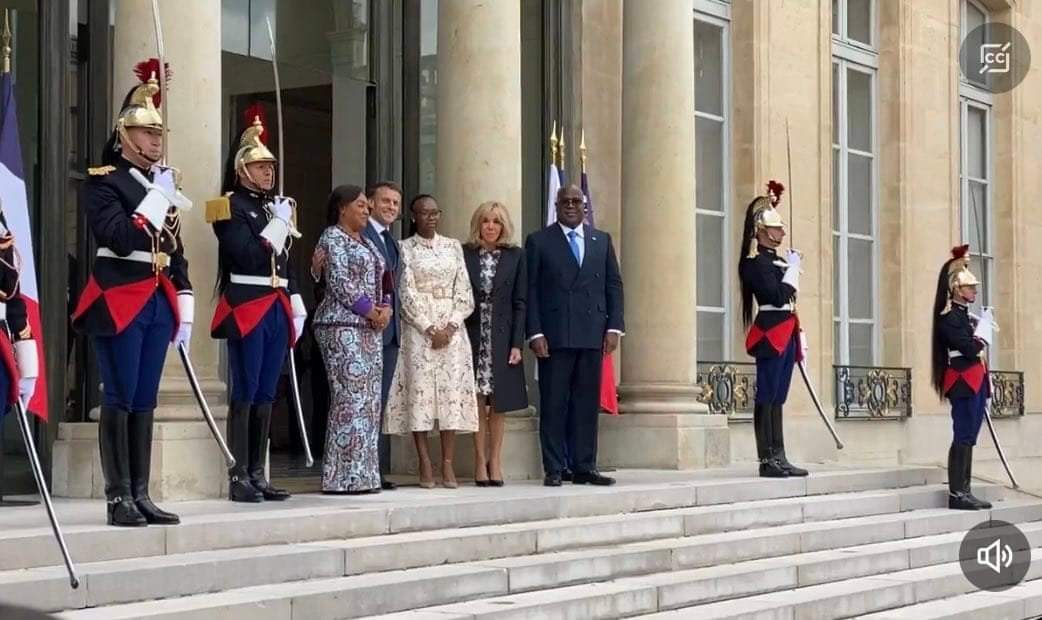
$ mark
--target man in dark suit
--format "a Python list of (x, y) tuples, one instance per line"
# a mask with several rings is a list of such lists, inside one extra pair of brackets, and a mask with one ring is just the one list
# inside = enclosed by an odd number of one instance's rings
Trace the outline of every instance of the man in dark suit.
[(540, 437), (546, 486), (561, 486), (566, 447), (574, 468), (572, 481), (576, 484), (612, 485), (615, 480), (596, 471), (598, 410), (603, 355), (616, 349), (623, 331), (623, 285), (610, 234), (583, 224), (585, 212), (583, 194), (578, 187), (571, 185), (559, 190), (556, 197), (557, 223), (529, 235), (526, 243), (529, 284), (527, 322), (529, 345), (538, 359), (538, 375), (540, 386)]
[[(387, 270), (394, 274), (394, 285), (391, 293), (393, 314), (391, 321), (383, 332), (383, 372), (381, 384), (381, 417), (385, 408), (398, 357), (400, 342), (400, 298), (398, 292), (402, 268), (398, 243), (394, 238), (391, 227), (398, 218), (401, 211), (401, 188), (391, 181), (380, 181), (367, 188), (366, 195), (370, 202), (371, 214), (364, 233), (381, 250)], [(388, 436), (381, 434), (378, 448), (379, 454), (382, 489), (393, 490), (396, 486), (384, 477), (390, 470), (390, 442)]]

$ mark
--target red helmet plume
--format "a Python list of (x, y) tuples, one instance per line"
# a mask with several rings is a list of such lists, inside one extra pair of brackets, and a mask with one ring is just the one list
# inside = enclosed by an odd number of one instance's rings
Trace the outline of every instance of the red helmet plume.
[[(173, 74), (169, 63), (165, 63), (165, 72), (160, 72), (159, 62), (159, 58), (150, 58), (136, 64), (134, 68), (134, 73), (141, 83), (145, 83), (154, 76), (159, 84), (165, 79), (168, 85), (171, 79)], [(158, 108), (161, 104), (161, 91), (153, 96), (153, 104)]]
[(785, 189), (784, 185), (780, 182), (776, 180), (770, 180), (767, 184), (768, 195), (772, 206), (778, 204)]
[(951, 253), (953, 259), (962, 259), (968, 254), (969, 250), (969, 244), (965, 244), (960, 246), (956, 246), (952, 248)]

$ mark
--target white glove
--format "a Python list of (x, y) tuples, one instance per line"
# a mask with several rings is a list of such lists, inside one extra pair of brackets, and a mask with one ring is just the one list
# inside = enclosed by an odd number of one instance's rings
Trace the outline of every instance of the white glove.
[(179, 326), (176, 334), (172, 343), (175, 348), (179, 348), (183, 344), (186, 353), (189, 352), (192, 327), (192, 323), (188, 323), (182, 321)]
[(34, 394), (37, 380), (37, 377), (24, 377), (20, 379), (18, 389), (20, 398), (25, 405), (28, 405)]
[(997, 329), (994, 320), (993, 312), (991, 308), (985, 308), (980, 317), (974, 332), (975, 337), (982, 340), (990, 346), (992, 344), (994, 333)]
[(799, 337), (799, 343), (800, 349), (802, 353), (801, 357), (805, 360), (807, 359), (809, 350), (809, 344), (804, 331), (801, 328), (798, 335)]
[(35, 340), (22, 340), (14, 343), (14, 350), (18, 371), (21, 377), (18, 388), (19, 394), (24, 402), (28, 403), (34, 393), (38, 372), (38, 358)]
[(302, 298), (300, 294), (293, 294), (290, 299), (291, 303), (292, 317), (295, 334), (294, 345), (302, 337), (305, 322), (308, 315)]
[(292, 216), (292, 206), (290, 198), (280, 196), (275, 198), (271, 208), (273, 216), (284, 221), (284, 222), (289, 223)]
[(152, 166), (153, 176), (153, 184), (168, 197), (172, 198), (177, 194), (177, 190), (174, 173), (173, 169), (157, 166)]
[(797, 291), (799, 291), (799, 282), (801, 270), (800, 268), (802, 259), (800, 253), (792, 249), (789, 249), (785, 259), (788, 265), (783, 276), (782, 281), (790, 286)]

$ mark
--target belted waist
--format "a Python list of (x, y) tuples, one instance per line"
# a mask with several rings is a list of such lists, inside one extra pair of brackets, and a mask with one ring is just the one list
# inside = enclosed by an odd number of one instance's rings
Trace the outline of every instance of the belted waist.
[(230, 274), (230, 282), (234, 284), (260, 286), (275, 288), (287, 288), (289, 283), (287, 279), (273, 276), (262, 276), (235, 274)]
[(101, 247), (96, 251), (96, 256), (100, 258), (108, 258), (143, 263), (163, 267), (169, 267), (170, 257), (168, 254), (161, 252), (153, 254), (152, 252), (137, 250), (133, 251), (126, 255), (119, 255), (107, 247)]
[(436, 298), (442, 299), (447, 298), (451, 298), (453, 294), (453, 288), (450, 286), (445, 286), (443, 287), (435, 287), (422, 289), (417, 291), (422, 294), (430, 295)]
[(761, 305), (757, 307), (761, 311), (792, 311), (792, 304), (786, 304), (781, 306), (767, 305)]
[[(949, 359), (952, 359), (962, 357), (966, 357), (960, 351), (956, 350), (948, 350), (948, 355)], [(968, 359), (980, 359), (979, 355)]]

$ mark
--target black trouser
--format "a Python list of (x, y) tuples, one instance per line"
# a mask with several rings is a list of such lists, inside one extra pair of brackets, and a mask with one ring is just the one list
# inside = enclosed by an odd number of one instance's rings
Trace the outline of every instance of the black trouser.
[(567, 467), (566, 450), (576, 474), (596, 471), (598, 415), (603, 351), (599, 349), (555, 349), (550, 352), (550, 357), (538, 360), (540, 396), (540, 438), (544, 471), (548, 474), (559, 474)]

